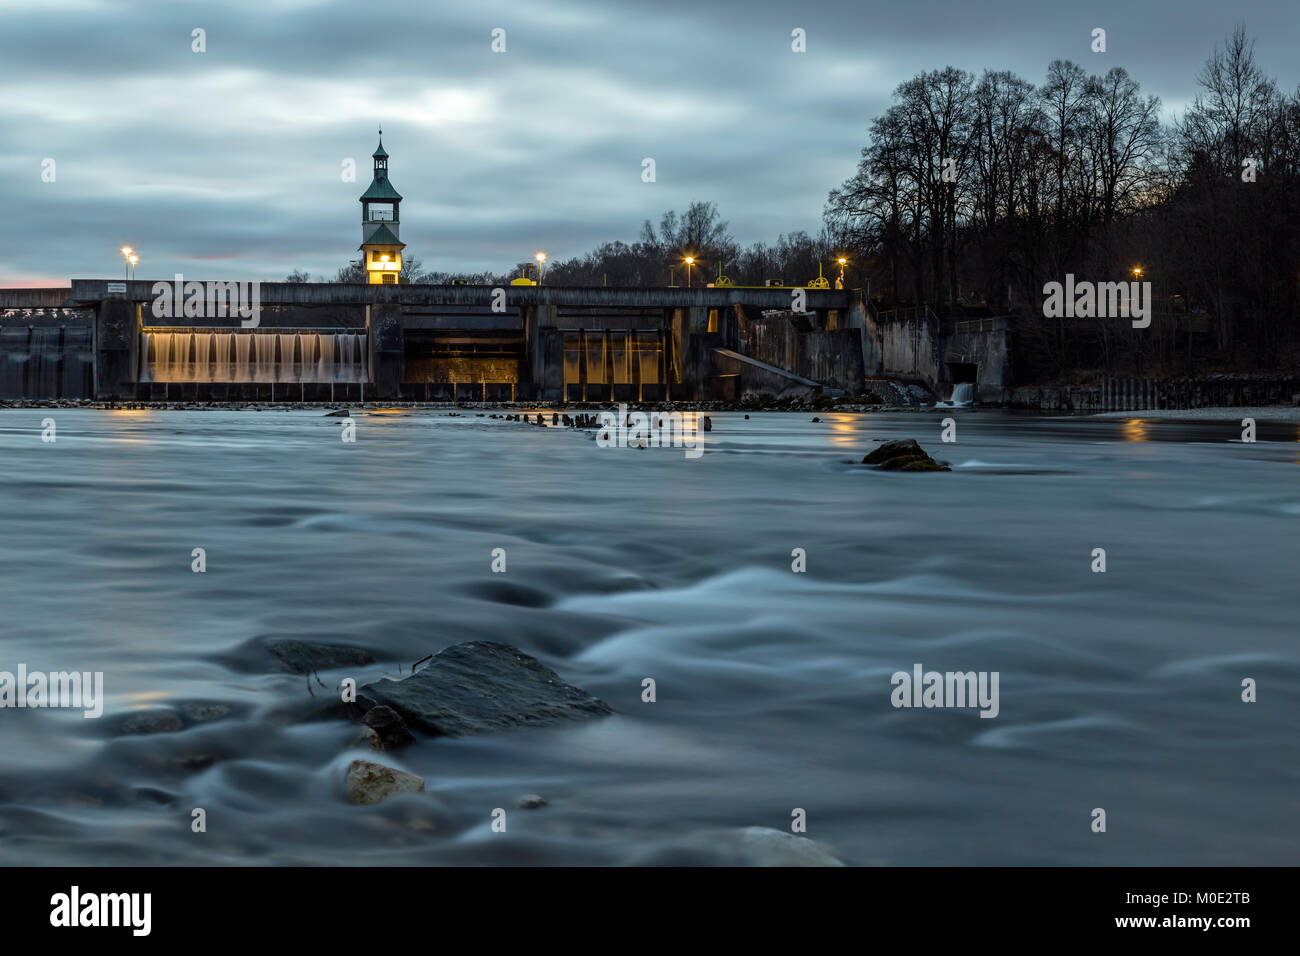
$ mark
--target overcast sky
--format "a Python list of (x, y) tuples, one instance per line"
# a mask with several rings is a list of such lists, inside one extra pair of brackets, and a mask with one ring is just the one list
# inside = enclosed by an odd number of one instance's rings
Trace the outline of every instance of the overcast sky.
[[(883, 110), (895, 85), (920, 71), (950, 64), (970, 70), (1010, 69), (1038, 83), (1052, 58), (1071, 58), (1094, 73), (1121, 64), (1164, 102), (1166, 119), (1190, 102), (1205, 55), (1240, 21), (1257, 40), (1257, 59), (1289, 91), (1300, 82), (1300, 4), (1294, 0), (1058, 3), (1051, 0), (908, 0), (689, 2), (670, 0), (407, 2), (376, 0), (111, 0), (0, 1), (0, 285), (65, 285), (70, 278), (119, 276), (121, 244), (140, 250), (139, 278), (277, 279), (297, 268), (328, 277), (358, 254), (361, 193), (368, 184), (377, 128), (382, 122), (393, 184), (403, 194), (401, 236), (426, 269), (504, 271), (540, 249), (564, 259), (612, 239), (635, 240), (642, 220), (696, 200), (714, 200), (742, 244), (798, 229), (817, 232), (827, 192), (852, 174), (870, 119)], [(1089, 35), (1095, 26), (1107, 29), (1108, 53), (1092, 54)], [(791, 30), (806, 30), (807, 53), (791, 52)], [(641, 182), (642, 158), (656, 160), (657, 182)], [(191, 52), (193, 29), (206, 30), (206, 53)], [(491, 52), (492, 30), (506, 31), (506, 53)], [(357, 182), (342, 181), (342, 162), (356, 160)], [(41, 181), (46, 159), (55, 160), (55, 182)]]

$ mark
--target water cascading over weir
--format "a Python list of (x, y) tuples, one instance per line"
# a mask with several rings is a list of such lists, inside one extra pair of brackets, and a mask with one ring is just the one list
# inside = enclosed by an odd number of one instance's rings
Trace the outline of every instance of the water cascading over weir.
[(17, 316), (17, 322), (5, 321), (0, 329), (0, 400), (20, 399), (29, 396), (57, 399), (87, 399), (93, 396), (94, 351), (92, 330), (87, 316), (68, 310), (51, 310), (52, 316)]
[(363, 383), (367, 380), (364, 332), (269, 329), (231, 331), (205, 329), (147, 329), (141, 332), (139, 382), (144, 383), (239, 383), (334, 384)]

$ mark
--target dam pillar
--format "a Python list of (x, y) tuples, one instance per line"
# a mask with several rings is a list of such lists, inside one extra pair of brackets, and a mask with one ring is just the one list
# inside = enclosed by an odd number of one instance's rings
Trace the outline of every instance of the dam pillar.
[(672, 346), (672, 357), (671, 370), (665, 382), (685, 386), (674, 391), (669, 384), (669, 393), (673, 400), (695, 400), (698, 384), (690, 369), (693, 337), (709, 335), (709, 308), (692, 306), (671, 309), (670, 333)]
[(101, 300), (97, 308), (94, 324), (94, 398), (103, 401), (122, 401), (136, 399), (138, 375), (138, 348), (140, 337), (140, 320), (136, 304), (124, 298)]
[(370, 374), (373, 385), (373, 397), (382, 400), (400, 399), (402, 383), (405, 377), (404, 359), (405, 355), (404, 337), (398, 304), (384, 304), (368, 306), (368, 330)]
[(860, 334), (864, 369), (866, 374), (876, 376), (884, 373), (884, 344), (882, 335), (871, 312), (871, 307), (861, 290), (852, 295), (849, 308), (843, 317), (841, 326), (858, 330)]
[[(540, 304), (522, 307), (526, 351), (531, 380), (536, 385), (544, 388), (547, 380), (553, 348), (549, 344), (550, 334), (545, 330), (554, 330), (556, 326), (558, 309), (553, 305)], [(563, 373), (563, 357), (561, 348), (559, 366), (559, 372), (562, 391)]]

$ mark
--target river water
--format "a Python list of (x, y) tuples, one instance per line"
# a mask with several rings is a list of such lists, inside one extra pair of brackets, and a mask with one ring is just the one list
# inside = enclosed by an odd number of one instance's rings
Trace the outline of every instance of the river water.
[[(430, 409), (358, 412), (355, 444), (321, 411), (126, 411), (42, 409), (0, 412), (0, 671), (103, 671), (106, 715), (98, 721), (67, 710), (0, 709), (0, 864), (735, 863), (739, 827), (789, 829), (794, 809), (806, 811), (808, 835), (850, 864), (1295, 864), (1300, 846), (1300, 655), (1297, 651), (1300, 443), (1296, 425), (1262, 423), (1258, 443), (1241, 444), (1238, 424), (1042, 418), (979, 410), (881, 414), (716, 413), (706, 452), (602, 448), (583, 434)], [(615, 708), (607, 720), (473, 738), (425, 740), (395, 754), (364, 751), (346, 719), (301, 720), (329, 691), (299, 675), (241, 666), (251, 642), (290, 637), (370, 648), (375, 665), (320, 673), (321, 684), (377, 679), (460, 640), (515, 644)], [(897, 709), (891, 705), (892, 673), (924, 669), (999, 673), (999, 715), (990, 719), (969, 708)], [(357, 808), (340, 795), (343, 767), (366, 756), (424, 776), (427, 791)], [(172, 733), (114, 736), (123, 713), (187, 701), (222, 701), (232, 715)], [(857, 464), (878, 438), (917, 437), (952, 474), (885, 474)], [(957, 419), (956, 443), (940, 442), (940, 416)], [(546, 796), (543, 809), (515, 809), (522, 793)], [(494, 548), (506, 549), (507, 573), (490, 571)], [(206, 811), (207, 832), (191, 832), (193, 808)], [(206, 549), (206, 572), (191, 571), (193, 548)], [(793, 548), (805, 549), (807, 572), (791, 571)], [(507, 809), (506, 833), (489, 826), (496, 807)], [(1257, 703), (1241, 701), (1244, 679), (1256, 681)], [(1105, 548), (1107, 571), (1093, 573), (1093, 549)], [(657, 701), (641, 701), (645, 677), (656, 680)], [(55, 419), (56, 441), (41, 441), (43, 418)], [(1093, 832), (1094, 808), (1106, 810), (1106, 833)]]

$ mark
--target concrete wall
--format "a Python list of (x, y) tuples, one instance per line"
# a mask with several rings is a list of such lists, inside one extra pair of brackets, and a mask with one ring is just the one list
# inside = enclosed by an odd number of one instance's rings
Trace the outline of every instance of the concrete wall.
[(370, 379), (374, 386), (374, 398), (382, 400), (396, 399), (400, 397), (401, 385), (405, 380), (405, 347), (399, 307), (394, 305), (377, 305), (371, 307), (368, 322), (368, 333), (370, 368)]
[(864, 372), (869, 376), (880, 376), (884, 370), (884, 361), (882, 349), (883, 338), (874, 308), (862, 293), (855, 293), (849, 308), (843, 315), (842, 326), (855, 330), (859, 333)]
[(751, 364), (714, 353), (711, 358), (700, 396), (702, 400), (732, 400), (761, 399), (780, 400), (796, 398), (805, 400), (822, 393), (820, 389), (802, 383), (787, 376), (757, 368)]
[(939, 378), (939, 368), (936, 358), (939, 334), (936, 323), (927, 316), (893, 317), (886, 314), (878, 323), (882, 371), (885, 375), (921, 379), (933, 388)]
[(137, 314), (137, 305), (124, 299), (111, 299), (100, 302), (95, 321), (95, 398), (99, 400), (120, 401), (135, 399), (138, 373), (137, 352), (140, 324)]
[(832, 387), (856, 393), (862, 390), (865, 375), (862, 346), (862, 333), (860, 329), (800, 329), (791, 315), (760, 317), (743, 315), (738, 318), (739, 323), (737, 350), (757, 360)]

